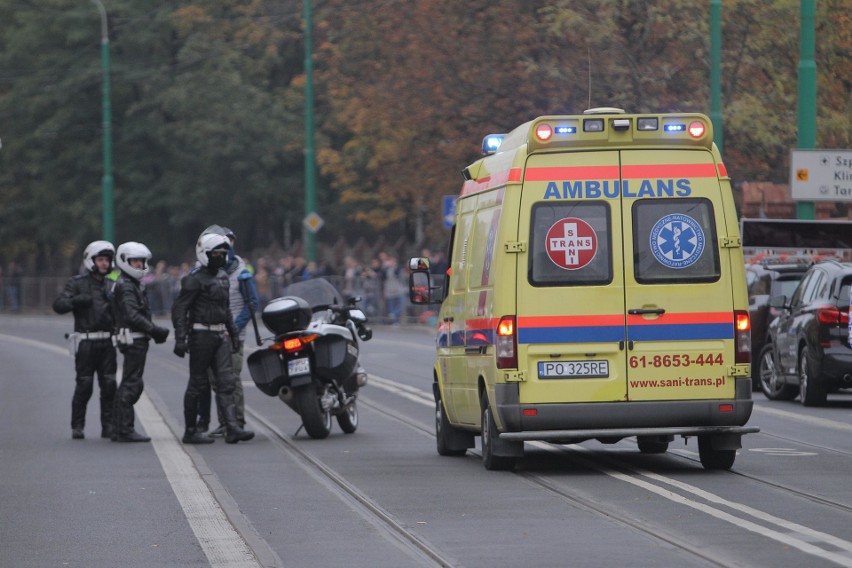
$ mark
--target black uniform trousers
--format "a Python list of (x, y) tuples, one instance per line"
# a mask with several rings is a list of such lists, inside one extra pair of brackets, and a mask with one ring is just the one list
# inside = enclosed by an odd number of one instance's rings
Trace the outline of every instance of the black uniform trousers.
[(189, 337), (189, 363), (190, 375), (184, 399), (184, 416), (187, 429), (196, 429), (199, 401), (205, 391), (209, 392), (210, 386), (210, 380), (208, 376), (208, 369), (212, 369), (214, 377), (217, 403), (222, 409), (234, 405), (235, 377), (233, 371), (231, 356), (231, 341), (226, 341), (224, 333), (204, 330), (193, 330)]
[(102, 428), (109, 430), (112, 425), (112, 418), (113, 402), (116, 392), (116, 375), (117, 365), (115, 348), (112, 343), (110, 338), (93, 340), (87, 339), (80, 341), (77, 352), (75, 356), (76, 384), (72, 400), (72, 407), (71, 428), (84, 430), (87, 405), (93, 393), (94, 375), (97, 374), (100, 393), (100, 415)]
[(124, 357), (122, 379), (117, 391), (115, 399), (115, 422), (116, 428), (115, 433), (120, 437), (130, 436), (135, 430), (135, 414), (133, 406), (140, 398), (144, 388), (143, 376), (149, 345), (149, 338), (137, 338), (130, 344), (120, 348)]

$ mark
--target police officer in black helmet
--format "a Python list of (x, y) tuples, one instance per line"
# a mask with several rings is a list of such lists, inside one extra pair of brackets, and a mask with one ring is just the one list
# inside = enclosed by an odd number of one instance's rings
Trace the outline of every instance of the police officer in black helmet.
[(229, 280), (224, 268), (230, 243), (227, 237), (219, 234), (203, 233), (196, 243), (196, 253), (200, 266), (182, 279), (180, 292), (172, 307), (172, 320), (175, 331), (175, 354), (182, 358), (189, 352), (189, 369), (190, 375), (184, 398), (185, 431), (182, 441), (187, 444), (203, 444), (215, 442), (212, 438), (202, 435), (197, 428), (197, 418), (199, 397), (203, 390), (209, 388), (207, 371), (212, 368), (217, 386), (216, 393), (217, 405), (223, 410), (225, 422), (225, 441), (231, 444), (252, 439), (255, 433), (243, 429), (237, 421), (234, 393), (236, 379), (233, 371), (231, 355), (240, 349), (239, 335), (229, 307)]
[(84, 251), (83, 264), (87, 273), (75, 276), (68, 281), (62, 293), (53, 304), (54, 311), (63, 314), (74, 311), (74, 334), (69, 337), (75, 352), (76, 385), (72, 401), (71, 429), (73, 439), (83, 439), (87, 405), (93, 393), (94, 376), (97, 372), (100, 392), (100, 416), (102, 429), (101, 436), (109, 439), (112, 433), (112, 410), (116, 387), (116, 351), (111, 339), (114, 321), (109, 295), (111, 280), (105, 278), (111, 269), (115, 253), (113, 245), (107, 241), (99, 240), (89, 244)]

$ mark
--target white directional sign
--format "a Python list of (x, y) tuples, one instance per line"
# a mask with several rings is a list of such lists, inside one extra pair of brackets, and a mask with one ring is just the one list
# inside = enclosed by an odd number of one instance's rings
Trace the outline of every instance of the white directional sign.
[(852, 201), (852, 150), (808, 150), (796, 149), (791, 151), (791, 172), (790, 177), (791, 193), (793, 200), (809, 200)]

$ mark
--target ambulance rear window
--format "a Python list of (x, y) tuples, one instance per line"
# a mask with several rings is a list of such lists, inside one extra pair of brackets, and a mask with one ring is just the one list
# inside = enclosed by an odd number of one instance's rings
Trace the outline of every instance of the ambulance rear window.
[(536, 203), (533, 208), (530, 239), (531, 249), (528, 277), (530, 283), (535, 286), (571, 286), (608, 284), (613, 280), (609, 204), (602, 201), (561, 201)]
[(632, 209), (633, 233), (634, 273), (635, 281), (645, 284), (659, 284), (685, 282), (712, 282), (720, 279), (720, 264), (712, 202), (705, 199), (643, 199), (635, 202)]

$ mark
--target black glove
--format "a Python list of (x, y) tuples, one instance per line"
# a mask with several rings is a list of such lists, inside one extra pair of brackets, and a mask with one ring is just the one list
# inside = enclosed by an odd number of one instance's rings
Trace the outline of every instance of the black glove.
[(235, 354), (239, 352), (241, 347), (241, 342), (238, 335), (235, 337), (231, 337), (231, 339), (232, 353)]
[(73, 297), (71, 301), (74, 307), (86, 307), (91, 305), (93, 301), (91, 295), (87, 294), (80, 294)]
[(155, 325), (153, 329), (150, 332), (150, 336), (154, 339), (155, 343), (160, 344), (165, 342), (169, 335), (169, 329)]
[(183, 358), (187, 352), (188, 349), (185, 341), (176, 341), (173, 351), (177, 356)]

